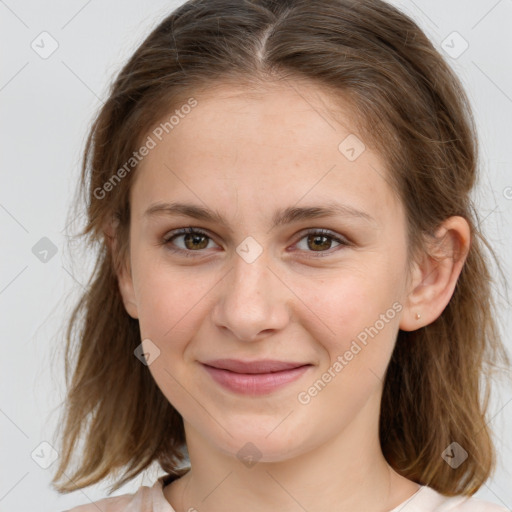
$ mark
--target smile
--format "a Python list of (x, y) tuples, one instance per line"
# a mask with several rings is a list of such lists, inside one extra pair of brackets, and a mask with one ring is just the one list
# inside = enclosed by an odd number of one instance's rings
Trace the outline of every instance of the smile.
[(284, 370), (261, 373), (239, 373), (229, 370), (210, 366), (202, 363), (202, 366), (214, 381), (226, 389), (236, 393), (248, 395), (261, 395), (269, 393), (278, 389), (298, 379), (308, 371), (313, 366), (310, 364)]

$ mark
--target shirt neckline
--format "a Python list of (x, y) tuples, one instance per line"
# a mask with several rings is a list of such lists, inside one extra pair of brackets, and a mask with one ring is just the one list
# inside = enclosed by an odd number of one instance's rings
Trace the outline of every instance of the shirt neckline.
[[(415, 493), (392, 509), (387, 512), (397, 512), (399, 511), (410, 502), (414, 500), (419, 497), (419, 496), (421, 492), (428, 487), (424, 485), (421, 485)], [(408, 512), (412, 512), (409, 508)]]
[[(177, 512), (167, 500), (163, 492), (164, 487), (185, 474), (190, 468), (186, 468), (181, 470), (179, 474), (167, 474), (158, 478), (152, 488), (152, 503), (154, 512)], [(407, 508), (407, 512), (415, 512), (421, 509), (422, 504), (428, 499), (427, 496), (436, 491), (425, 485), (420, 485), (419, 489), (412, 495), (387, 512), (399, 512), (408, 504), (414, 502), (412, 508)]]

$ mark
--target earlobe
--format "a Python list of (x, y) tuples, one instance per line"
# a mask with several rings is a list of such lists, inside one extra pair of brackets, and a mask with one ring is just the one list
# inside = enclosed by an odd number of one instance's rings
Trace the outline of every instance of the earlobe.
[(423, 259), (415, 265), (407, 298), (399, 326), (402, 331), (413, 331), (434, 322), (442, 313), (452, 297), (458, 279), (470, 247), (470, 227), (466, 220), (458, 215), (445, 220), (438, 229), (428, 254), (424, 254)]

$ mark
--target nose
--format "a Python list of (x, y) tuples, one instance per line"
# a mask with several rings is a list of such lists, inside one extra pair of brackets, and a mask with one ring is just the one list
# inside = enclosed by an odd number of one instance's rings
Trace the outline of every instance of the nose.
[(249, 262), (235, 252), (233, 259), (233, 267), (222, 281), (221, 287), (217, 290), (218, 296), (212, 313), (214, 323), (220, 330), (229, 331), (237, 340), (249, 342), (262, 339), (284, 328), (290, 320), (290, 305), (293, 294), (278, 276), (278, 272), (272, 268), (272, 264), (264, 251), (256, 260)]

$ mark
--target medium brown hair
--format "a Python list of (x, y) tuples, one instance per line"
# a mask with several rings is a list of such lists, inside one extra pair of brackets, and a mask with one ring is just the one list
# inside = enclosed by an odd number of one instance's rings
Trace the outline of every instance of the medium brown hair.
[[(97, 193), (131, 157), (155, 122), (194, 95), (223, 83), (263, 85), (276, 81), (308, 80), (353, 110), (353, 131), (387, 163), (389, 181), (407, 211), (409, 257), (428, 250), (428, 241), (442, 221), (453, 215), (465, 217), (471, 228), (471, 246), (451, 300), (437, 320), (413, 332), (399, 331), (384, 383), (380, 421), (380, 438), (384, 456), (397, 473), (447, 495), (472, 494), (491, 476), (497, 460), (486, 418), (491, 378), (500, 361), (511, 366), (496, 323), (490, 264), (484, 248), (498, 261), (481, 231), (470, 193), (477, 181), (478, 161), (477, 134), (469, 102), (460, 81), (417, 24), (396, 8), (380, 0), (189, 0), (165, 18), (147, 37), (112, 83), (109, 96), (91, 127), (84, 152), (80, 189), (86, 204), (87, 223), (79, 234), (98, 255), (87, 289), (71, 313), (66, 336), (65, 372), (68, 389), (63, 417), (59, 466), (52, 482), (59, 492), (70, 492), (122, 472), (113, 491), (156, 462), (168, 473), (178, 474), (185, 440), (182, 418), (158, 388), (147, 367), (133, 355), (141, 341), (138, 321), (130, 317), (124, 308), (116, 276), (127, 255), (130, 215), (129, 195), (136, 167), (111, 188), (104, 199)], [(454, 440), (468, 452), (468, 459), (454, 470), (440, 456)], [(67, 472), (80, 440), (84, 441), (79, 465), (69, 476)]]

